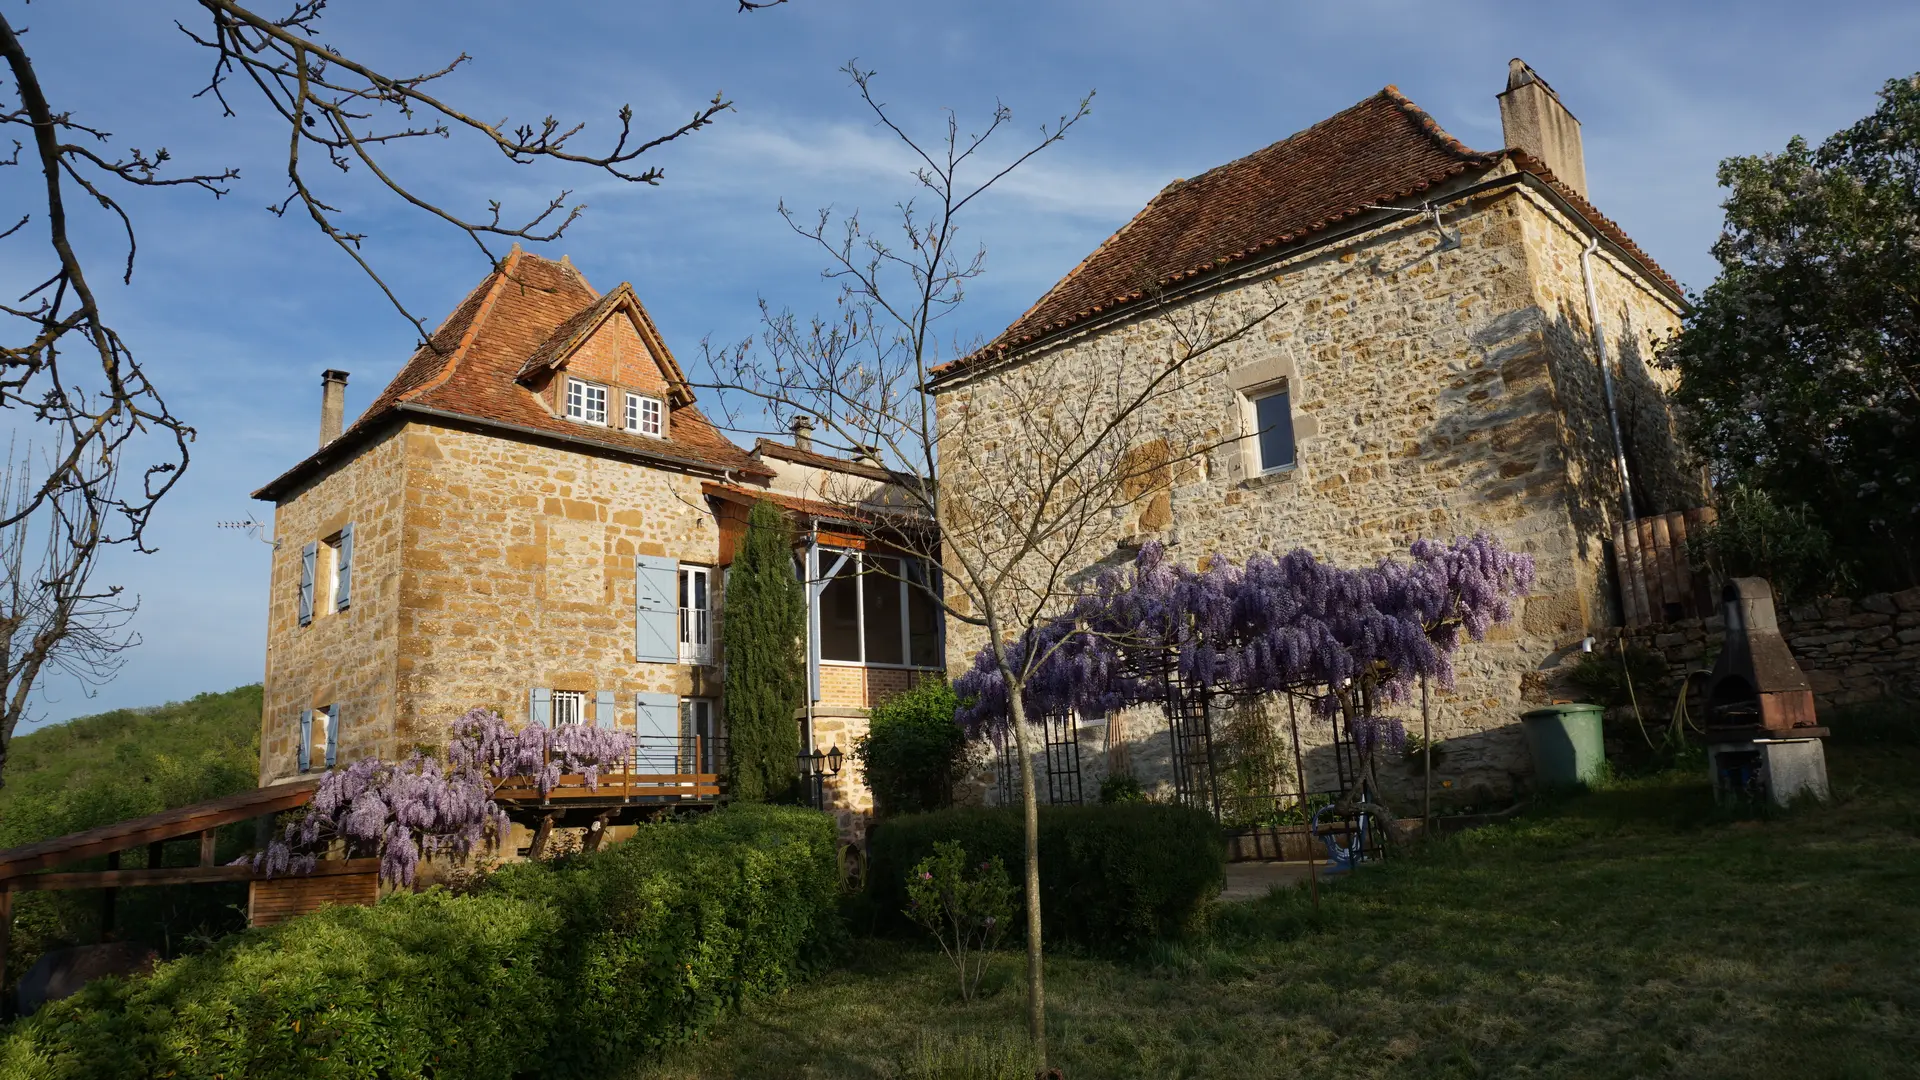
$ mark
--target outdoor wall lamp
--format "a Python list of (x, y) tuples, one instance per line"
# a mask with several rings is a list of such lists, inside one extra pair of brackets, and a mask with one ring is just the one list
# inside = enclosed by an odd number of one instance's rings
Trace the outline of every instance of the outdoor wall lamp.
[(824, 754), (816, 749), (810, 753), (803, 750), (796, 755), (796, 762), (800, 778), (808, 785), (811, 802), (815, 807), (824, 809), (824, 784), (826, 776), (839, 774), (843, 764), (844, 756), (837, 744)]

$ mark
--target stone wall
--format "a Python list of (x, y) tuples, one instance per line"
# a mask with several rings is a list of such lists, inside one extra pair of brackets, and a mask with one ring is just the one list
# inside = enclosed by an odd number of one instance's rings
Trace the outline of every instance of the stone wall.
[[(1602, 539), (1606, 534), (1612, 445), (1587, 327), (1576, 230), (1551, 204), (1519, 188), (1505, 188), (1450, 207), (1445, 225), (1461, 239), (1458, 249), (1438, 253), (1430, 220), (1401, 221), (1298, 257), (1164, 314), (1108, 323), (985, 374), (948, 384), (938, 395), (942, 429), (997, 448), (1007, 465), (1038, 454), (1023, 407), (1029, 387), (1045, 385), (1059, 411), (1098, 420), (1113, 385), (1135, 384), (1180, 344), (1176, 324), (1188, 315), (1244, 325), (1277, 299), (1284, 306), (1247, 336), (1199, 357), (1141, 427), (1179, 445), (1215, 445), (1204, 457), (1167, 471), (1164, 506), (1149, 498), (1083, 534), (1082, 567), (1123, 561), (1117, 541), (1160, 538), (1185, 562), (1218, 551), (1232, 558), (1301, 546), (1348, 566), (1402, 553), (1413, 539), (1489, 532), (1536, 559), (1540, 582), (1515, 621), (1457, 654), (1458, 686), (1435, 699), (1434, 734), (1452, 743), (1451, 764), (1464, 782), (1505, 787), (1530, 767), (1516, 718), (1526, 702), (1545, 700), (1548, 674), (1588, 632), (1611, 623)], [(1240, 390), (1255, 380), (1286, 379), (1294, 412), (1297, 467), (1277, 474), (1249, 475)], [(1602, 251), (1593, 258), (1609, 341), (1665, 332), (1678, 324), (1674, 303)], [(955, 468), (955, 462), (994, 460), (943, 445), (944, 491), (991, 487), (994, 478)], [(949, 665), (962, 672), (984, 640), (980, 630), (955, 621), (949, 626)], [(1677, 453), (1647, 422), (1639, 455), (1658, 462)], [(1661, 465), (1649, 475), (1685, 472)]]
[[(1796, 605), (1778, 613), (1783, 635), (1795, 659), (1810, 680), (1822, 718), (1837, 708), (1892, 698), (1920, 701), (1920, 588), (1901, 592)], [(1691, 670), (1712, 669), (1724, 636), (1724, 622), (1719, 616), (1618, 631), (1630, 643), (1650, 650), (1665, 659), (1670, 673), (1650, 695), (1656, 716), (1670, 716), (1681, 679)]]
[(719, 698), (718, 670), (693, 665), (636, 663), (634, 651), (634, 556), (644, 554), (710, 566), (718, 561), (718, 530), (696, 477), (656, 467), (449, 427), (415, 423), (407, 428), (406, 540), (399, 613), (399, 744), (439, 742), (445, 724), (475, 706), (490, 707), (517, 725), (527, 720), (527, 692), (531, 687), (615, 692), (621, 723), (632, 724), (636, 692)]
[[(271, 560), (261, 736), (260, 783), (296, 776), (301, 713), (310, 709), (338, 705), (342, 718), (341, 761), (376, 752), (393, 728), (403, 534), (401, 526), (404, 497), (405, 440), (397, 430), (297, 490), (275, 508), (274, 524), (276, 544)], [(316, 601), (313, 620), (303, 628), (297, 620), (303, 546), (336, 534), (350, 522), (355, 527), (349, 607), (342, 613)]]

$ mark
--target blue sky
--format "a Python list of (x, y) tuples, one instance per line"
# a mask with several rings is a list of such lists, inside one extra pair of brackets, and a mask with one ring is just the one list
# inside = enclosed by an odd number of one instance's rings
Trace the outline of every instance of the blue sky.
[[(481, 117), (585, 119), (589, 141), (630, 101), (644, 130), (667, 128), (721, 88), (738, 110), (653, 156), (667, 178), (654, 189), (546, 168), (518, 168), (458, 140), (406, 150), (395, 165), (426, 192), (470, 212), (494, 196), (524, 209), (569, 186), (589, 211), (547, 255), (568, 254), (601, 290), (631, 280), (683, 363), (697, 358), (701, 339), (734, 340), (753, 332), (758, 297), (805, 311), (820, 302), (819, 259), (774, 214), (777, 203), (880, 213), (911, 192), (903, 153), (872, 125), (837, 68), (856, 56), (906, 123), (929, 132), (945, 107), (977, 125), (999, 99), (1016, 114), (1007, 147), (1096, 90), (1093, 115), (971, 219), (989, 268), (951, 328), (968, 335), (997, 332), (1166, 183), (1252, 152), (1393, 83), (1473, 148), (1501, 145), (1496, 101), (1510, 56), (1529, 60), (1583, 123), (1591, 198), (1685, 285), (1698, 289), (1712, 280), (1719, 159), (1780, 148), (1795, 133), (1817, 139), (1869, 112), (1880, 82), (1920, 67), (1920, 6), (1910, 2), (1736, 3), (1250, 2), (804, 0), (745, 16), (728, 0), (636, 0), (615, 4), (333, 0), (323, 24), (328, 40), (391, 72), (430, 69), (465, 51), (474, 61), (440, 89)], [(182, 191), (129, 195), (143, 253), (131, 287), (94, 271), (114, 319), (198, 437), (189, 475), (155, 519), (155, 556), (115, 555), (102, 574), (139, 595), (141, 643), (118, 678), (91, 697), (56, 679), (41, 694), (42, 722), (256, 682), (263, 668), (268, 548), (214, 522), (272, 511), (247, 494), (313, 449), (321, 369), (348, 369), (350, 417), (376, 393), (410, 352), (415, 333), (309, 224), (262, 209), (284, 195), (284, 136), (244, 93), (233, 118), (191, 95), (205, 83), (208, 62), (172, 25), (199, 15), (189, 1), (1, 3), (26, 38), (54, 104), (115, 135), (111, 146), (168, 147), (183, 168), (240, 167), (243, 177), (221, 201)], [(487, 269), (466, 240), (347, 176), (329, 188), (406, 304), (435, 323)], [(0, 284), (16, 295), (41, 266), (40, 248), (17, 237), (0, 246)], [(117, 257), (105, 221), (89, 215), (82, 235), (97, 266)], [(0, 177), (6, 207), (29, 207), (35, 176), (22, 168)]]

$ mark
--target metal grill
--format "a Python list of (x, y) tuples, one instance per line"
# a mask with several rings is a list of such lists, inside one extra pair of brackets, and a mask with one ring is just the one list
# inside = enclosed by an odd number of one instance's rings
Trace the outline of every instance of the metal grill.
[(1054, 805), (1078, 805), (1083, 802), (1077, 720), (1073, 714), (1052, 714), (1042, 718), (1042, 726), (1049, 802)]

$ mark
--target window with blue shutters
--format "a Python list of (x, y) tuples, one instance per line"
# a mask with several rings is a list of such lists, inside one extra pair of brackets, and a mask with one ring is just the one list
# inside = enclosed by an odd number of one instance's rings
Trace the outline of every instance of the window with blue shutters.
[(636, 662), (680, 663), (679, 563), (675, 559), (642, 555), (635, 558), (635, 658)]
[(329, 705), (324, 711), (325, 718), (324, 737), (325, 752), (324, 757), (325, 766), (330, 769), (336, 766), (342, 731), (342, 711), (340, 705)]
[(310, 771), (312, 761), (313, 711), (309, 709), (302, 712), (300, 719), (300, 728), (297, 746), (297, 759), (298, 771), (304, 773)]
[(530, 688), (529, 693), (529, 723), (544, 726), (552, 726), (552, 701), (550, 688)]
[(664, 774), (675, 772), (680, 758), (680, 698), (673, 694), (643, 692), (636, 695), (637, 771), (641, 773)]
[(615, 728), (617, 723), (617, 709), (615, 692), (610, 690), (595, 691), (594, 714), (594, 722), (597, 727), (610, 730)]
[(308, 543), (303, 548), (301, 554), (301, 565), (298, 598), (298, 623), (303, 626), (311, 623), (314, 611), (314, 594), (318, 557), (318, 543)]
[(350, 523), (344, 526), (338, 537), (335, 557), (336, 573), (336, 584), (333, 605), (335, 611), (346, 611), (350, 604), (354, 536), (353, 525)]

